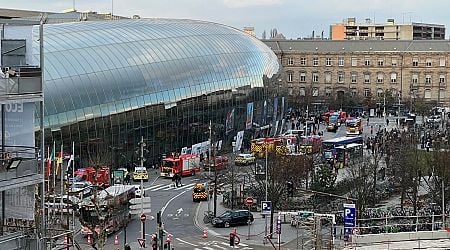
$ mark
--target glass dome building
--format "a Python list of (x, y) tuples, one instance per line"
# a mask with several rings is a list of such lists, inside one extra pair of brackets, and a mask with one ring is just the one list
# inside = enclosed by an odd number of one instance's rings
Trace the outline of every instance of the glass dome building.
[[(276, 98), (279, 66), (277, 58), (271, 49), (257, 39), (231, 27), (203, 21), (163, 19), (126, 20), (49, 24), (44, 26), (44, 83), (46, 144), (50, 145), (56, 140), (69, 150), (71, 143), (75, 142), (77, 155), (84, 157), (95, 148), (106, 147), (114, 153), (114, 166), (133, 164), (137, 157), (134, 153), (142, 135), (146, 141), (149, 159), (156, 159), (161, 153), (178, 152), (184, 147), (208, 140), (209, 120), (213, 123), (215, 137), (230, 143), (237, 130), (244, 130), (248, 103), (253, 103), (253, 123), (262, 126), (273, 121), (265, 118), (277, 112), (281, 99)], [(34, 26), (33, 59), (39, 62), (38, 26)], [(234, 133), (224, 133), (228, 116), (228, 126)], [(272, 104), (272, 111), (267, 107), (267, 103)]]

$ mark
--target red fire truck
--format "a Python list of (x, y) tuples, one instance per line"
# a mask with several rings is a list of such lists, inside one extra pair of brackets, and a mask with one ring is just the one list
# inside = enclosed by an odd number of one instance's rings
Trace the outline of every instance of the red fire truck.
[(98, 186), (102, 188), (106, 188), (110, 186), (110, 174), (109, 167), (103, 166), (104, 167), (99, 167), (97, 171), (97, 177), (95, 173), (96, 171), (94, 167), (89, 167), (78, 169), (75, 173), (75, 181), (87, 181)]
[(160, 172), (160, 176), (165, 177), (172, 177), (176, 174), (180, 174), (181, 176), (185, 176), (194, 175), (200, 171), (200, 158), (198, 155), (188, 154), (176, 155), (178, 154), (172, 154), (171, 156), (167, 157), (162, 160)]

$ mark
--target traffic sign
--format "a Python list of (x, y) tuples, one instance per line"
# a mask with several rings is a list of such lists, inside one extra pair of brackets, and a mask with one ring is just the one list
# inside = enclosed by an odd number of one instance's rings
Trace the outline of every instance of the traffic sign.
[[(139, 209), (131, 209), (129, 212), (129, 214), (135, 215), (136, 214), (141, 214), (141, 211), (140, 207), (139, 205)], [(142, 211), (143, 213), (147, 213), (147, 214), (151, 213), (152, 210), (149, 208), (144, 208)]]
[(245, 204), (248, 206), (249, 206), (253, 205), (254, 201), (255, 200), (251, 197), (247, 197), (245, 200)]
[(139, 239), (137, 239), (139, 244), (141, 248), (145, 247), (145, 239), (137, 238)]
[(355, 204), (343, 204), (344, 210), (344, 235), (348, 235), (352, 234), (352, 231), (355, 226), (356, 209)]
[[(135, 205), (130, 205), (130, 209), (133, 210), (137, 210), (141, 211), (141, 206), (142, 208), (141, 204), (137, 204)], [(144, 204), (143, 209), (145, 210), (150, 209), (150, 206), (148, 204)]]
[(145, 221), (146, 219), (146, 215), (145, 214), (141, 214), (140, 219), (141, 221)]
[(271, 208), (272, 206), (271, 201), (261, 201), (261, 214), (263, 214), (267, 215), (271, 214)]
[(134, 198), (130, 200), (130, 203), (133, 204), (142, 204), (140, 203), (149, 204), (151, 202), (151, 198), (149, 197), (143, 197), (141, 198)]

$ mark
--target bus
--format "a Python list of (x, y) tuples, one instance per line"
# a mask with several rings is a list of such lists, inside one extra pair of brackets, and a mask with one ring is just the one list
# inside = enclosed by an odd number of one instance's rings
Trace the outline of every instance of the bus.
[(363, 131), (363, 129), (362, 122), (360, 118), (348, 118), (346, 122), (347, 127), (346, 132), (347, 136), (361, 135)]
[(335, 168), (343, 168), (350, 165), (351, 161), (353, 161), (359, 159), (363, 156), (363, 144), (357, 143), (350, 143), (350, 144), (338, 146), (336, 147)]
[(337, 152), (337, 147), (340, 146), (348, 145), (352, 143), (361, 144), (363, 143), (363, 138), (362, 136), (358, 136), (356, 137), (340, 137), (322, 141), (322, 149), (323, 159), (328, 160), (332, 160), (336, 158)]

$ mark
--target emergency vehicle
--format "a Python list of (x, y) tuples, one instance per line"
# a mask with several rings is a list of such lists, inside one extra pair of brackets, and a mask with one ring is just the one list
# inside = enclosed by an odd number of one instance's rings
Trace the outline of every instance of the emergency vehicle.
[(320, 152), (320, 151), (322, 144), (322, 137), (318, 135), (314, 135), (310, 136), (302, 136), (300, 139), (299, 148), (299, 152), (303, 154), (312, 154)]
[(163, 159), (161, 164), (160, 171), (160, 177), (172, 177), (177, 174), (184, 176), (194, 175), (200, 171), (200, 158), (198, 155), (188, 154), (184, 154), (180, 155), (176, 154), (172, 154), (172, 155)]
[(110, 186), (110, 174), (109, 167), (103, 166), (105, 167), (99, 167), (97, 170), (97, 175), (94, 167), (88, 167), (79, 169), (74, 173), (75, 175), (74, 182), (79, 182), (86, 181), (96, 185), (102, 188), (106, 188)]
[(273, 138), (263, 138), (255, 139), (251, 141), (251, 153), (257, 157), (261, 158), (265, 157), (266, 151), (267, 146), (267, 153), (275, 153), (279, 155), (284, 155), (292, 153), (295, 151), (295, 147), (297, 140), (297, 136), (293, 135), (284, 135), (284, 136)]
[(347, 128), (346, 130), (347, 136), (358, 135), (362, 134), (363, 131), (362, 122), (360, 118), (348, 118), (346, 124), (347, 124)]
[(221, 170), (226, 169), (229, 165), (229, 161), (227, 156), (216, 156), (215, 158), (211, 157), (213, 158), (209, 164), (207, 162), (204, 166), (204, 170), (208, 170), (211, 168), (212, 171), (218, 170)]
[(208, 198), (207, 195), (206, 185), (202, 183), (198, 183), (194, 185), (192, 194), (193, 202), (206, 201), (207, 201)]
[(133, 181), (138, 181), (142, 180), (144, 181), (148, 181), (149, 177), (148, 171), (147, 171), (146, 167), (135, 167), (135, 171), (133, 173), (133, 177), (132, 175)]

